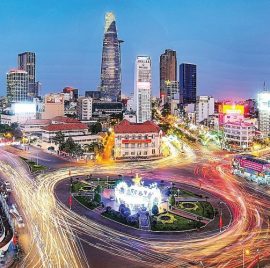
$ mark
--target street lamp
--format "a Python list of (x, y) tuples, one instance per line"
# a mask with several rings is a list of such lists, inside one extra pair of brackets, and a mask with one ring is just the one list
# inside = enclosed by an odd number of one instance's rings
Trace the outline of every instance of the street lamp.
[(243, 266), (241, 267), (245, 268), (245, 256), (249, 256), (250, 254), (250, 250), (249, 249), (245, 249), (243, 248), (242, 256)]

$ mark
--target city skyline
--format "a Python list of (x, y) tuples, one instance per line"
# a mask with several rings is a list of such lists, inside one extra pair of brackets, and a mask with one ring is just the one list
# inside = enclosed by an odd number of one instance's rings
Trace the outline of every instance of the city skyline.
[[(270, 41), (264, 31), (262, 26), (268, 22), (267, 9), (270, 4), (265, 2), (259, 4), (254, 1), (234, 3), (230, 1), (216, 5), (209, 3), (197, 3), (194, 9), (194, 3), (171, 1), (169, 7), (164, 1), (160, 1), (158, 7), (152, 5), (152, 1), (145, 2), (140, 1), (127, 4), (120, 1), (113, 1), (101, 3), (94, 1), (81, 1), (77, 6), (75, 1), (70, 1), (65, 5), (58, 3), (52, 7), (49, 2), (31, 6), (31, 16), (27, 16), (19, 10), (27, 10), (27, 5), (16, 1), (12, 3), (0, 4), (1, 8), (0, 12), (3, 35), (7, 36), (0, 45), (2, 60), (0, 68), (0, 95), (6, 95), (6, 84), (5, 77), (7, 72), (16, 65), (16, 55), (25, 51), (32, 51), (36, 53), (37, 61), (37, 75), (42, 83), (41, 94), (58, 91), (67, 86), (72, 86), (81, 90), (81, 95), (87, 90), (95, 90), (99, 86), (104, 16), (107, 11), (113, 11), (116, 16), (119, 34), (125, 41), (122, 51), (122, 92), (127, 95), (133, 92), (134, 64), (137, 55), (148, 55), (152, 58), (153, 82), (153, 96), (159, 96), (159, 58), (165, 49), (172, 49), (177, 52), (178, 72), (180, 63), (191, 62), (198, 66), (198, 95), (212, 95), (217, 98), (250, 97), (255, 97), (256, 92), (263, 88), (263, 82), (269, 83), (267, 79), (270, 73), (269, 56), (267, 45)], [(137, 19), (140, 10), (145, 17), (143, 21)], [(162, 7), (166, 8), (168, 16), (162, 16)], [(27, 26), (21, 28), (11, 27), (19, 23)]]

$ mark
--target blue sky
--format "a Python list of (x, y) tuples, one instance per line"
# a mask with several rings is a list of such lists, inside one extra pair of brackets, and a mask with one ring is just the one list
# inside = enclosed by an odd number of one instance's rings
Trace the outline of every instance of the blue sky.
[(122, 84), (123, 92), (127, 94), (133, 90), (134, 61), (136, 56), (141, 54), (150, 55), (153, 63), (153, 94), (158, 96), (159, 88), (159, 56), (167, 47), (177, 51), (178, 62), (190, 62), (198, 64), (198, 94), (203, 95), (212, 95), (217, 98), (246, 98), (253, 97), (262, 88), (264, 80), (270, 88), (270, 36), (269, 32), (270, 18), (269, 14), (270, 6), (270, 1), (232, 0), (221, 1), (193, 0), (56, 0), (38, 1), (34, 0), (0, 0), (0, 95), (6, 95), (6, 72), (17, 65), (17, 54), (24, 51), (34, 51), (37, 55), (37, 76), (42, 84), (42, 93), (59, 91), (67, 85), (79, 88), (82, 95), (86, 89), (95, 89), (99, 84), (99, 80), (104, 19), (105, 11), (113, 11), (116, 15), (119, 37), (125, 41), (122, 47)]

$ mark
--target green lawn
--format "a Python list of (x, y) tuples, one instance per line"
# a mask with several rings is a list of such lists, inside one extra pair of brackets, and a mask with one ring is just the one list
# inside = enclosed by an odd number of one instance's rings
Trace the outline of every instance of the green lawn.
[[(168, 213), (161, 214), (157, 216), (152, 216), (151, 219), (151, 229), (154, 231), (181, 231), (193, 229), (203, 226), (203, 224), (199, 222), (187, 219), (183, 217), (167, 212)], [(161, 219), (162, 216), (170, 217), (170, 220), (166, 221), (167, 220), (163, 221)]]
[(201, 197), (201, 195), (196, 194), (190, 191), (182, 189), (177, 187), (173, 187), (172, 190), (172, 194), (174, 194), (178, 195), (178, 193), (177, 189), (181, 190), (179, 192), (179, 197)]
[(92, 210), (93, 209), (94, 209), (100, 205), (94, 201), (92, 201), (88, 198), (90, 197), (82, 196), (74, 196), (75, 199), (82, 204), (88, 208)]
[[(214, 210), (212, 206), (209, 202), (204, 201), (200, 201), (198, 202), (179, 202), (177, 206), (179, 208), (186, 211), (196, 214), (196, 215), (211, 219), (214, 218)], [(187, 208), (186, 209), (185, 204), (189, 204), (193, 205), (193, 208)]]
[(72, 184), (71, 192), (74, 193), (79, 192), (79, 188), (80, 189), (84, 186), (88, 186), (88, 185), (82, 182), (78, 181), (73, 181), (73, 186)]

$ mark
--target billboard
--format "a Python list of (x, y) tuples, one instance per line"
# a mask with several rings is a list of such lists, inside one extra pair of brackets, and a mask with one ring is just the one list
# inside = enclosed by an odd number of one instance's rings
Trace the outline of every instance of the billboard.
[(244, 105), (242, 104), (221, 104), (221, 109), (219, 109), (221, 113), (226, 114), (235, 114), (244, 115)]
[(36, 104), (32, 103), (15, 103), (13, 107), (14, 111), (15, 114), (32, 113), (36, 113)]

